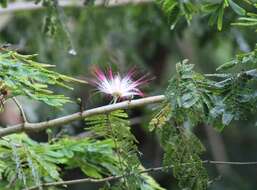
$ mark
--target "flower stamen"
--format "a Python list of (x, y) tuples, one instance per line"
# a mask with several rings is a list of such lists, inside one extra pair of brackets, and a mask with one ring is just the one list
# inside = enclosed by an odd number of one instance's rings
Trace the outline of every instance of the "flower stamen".
[(122, 78), (119, 73), (113, 73), (111, 69), (109, 69), (106, 75), (103, 71), (96, 67), (94, 70), (94, 74), (96, 78), (97, 79), (92, 81), (93, 83), (97, 88), (100, 92), (104, 93), (113, 97), (113, 101), (115, 104), (118, 100), (123, 99), (131, 99), (135, 96), (139, 96), (143, 97), (144, 96), (143, 92), (137, 87), (147, 82), (146, 75), (139, 78), (139, 79), (135, 80), (134, 81), (133, 76), (135, 73), (135, 69), (132, 69)]

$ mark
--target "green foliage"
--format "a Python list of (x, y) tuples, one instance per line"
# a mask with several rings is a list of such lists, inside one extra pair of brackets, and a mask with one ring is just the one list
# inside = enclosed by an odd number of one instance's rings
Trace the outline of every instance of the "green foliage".
[[(170, 81), (166, 93), (167, 101), (159, 113), (155, 116), (150, 125), (151, 129), (162, 127), (167, 121), (176, 119), (175, 120), (178, 125), (183, 125), (186, 121), (190, 127), (195, 126), (200, 123), (207, 122), (220, 130), (227, 126), (234, 120), (244, 119), (244, 112), (252, 113), (256, 110), (255, 106), (256, 98), (256, 89), (253, 87), (256, 82), (256, 70), (254, 64), (256, 61), (256, 51), (255, 51), (242, 55), (238, 55), (237, 59), (231, 61), (219, 67), (217, 70), (228, 69), (237, 65), (237, 67), (229, 73), (211, 74), (205, 76), (193, 71), (193, 65), (187, 64), (187, 60), (177, 64), (177, 73)], [(217, 81), (209, 79), (205, 77), (218, 77)], [(250, 70), (245, 71), (247, 68)], [(171, 108), (168, 108), (169, 104)]]
[(72, 55), (76, 55), (76, 51), (74, 50), (73, 43), (71, 39), (70, 33), (66, 25), (65, 19), (65, 15), (63, 9), (58, 4), (58, 0), (36, 0), (35, 3), (42, 3), (42, 7), (43, 6), (46, 8), (47, 12), (45, 16), (43, 27), (43, 31), (47, 36), (51, 37), (55, 37), (58, 41), (62, 41), (65, 46), (68, 46), (68, 53)]
[(149, 125), (149, 130), (152, 131), (157, 128), (161, 128), (162, 127), (171, 119), (172, 115), (171, 105), (165, 101), (162, 106), (160, 110), (152, 119)]
[(45, 17), (45, 21), (43, 29), (44, 33), (45, 33), (50, 36), (52, 36), (56, 34), (58, 27), (60, 27), (60, 21), (58, 15), (58, 11), (57, 7), (58, 5), (58, 1), (56, 0), (43, 0), (42, 5), (47, 8), (47, 15)]
[[(252, 12), (248, 12), (245, 14), (241, 14), (242, 17), (238, 18), (238, 21), (232, 24), (235, 25), (239, 26), (243, 26), (250, 27), (248, 26), (254, 27), (252, 26), (257, 26), (257, 14)], [(254, 11), (255, 10), (257, 9), (257, 3), (255, 2), (248, 2), (247, 0), (248, 4), (249, 4), (254, 7)], [(257, 32), (257, 29), (256, 30)]]
[[(76, 55), (76, 51), (74, 50), (73, 43), (71, 39), (71, 37), (65, 22), (65, 15), (63, 11), (62, 7), (59, 6), (59, 4), (58, 0), (34, 0), (35, 4), (42, 4), (42, 6), (46, 8), (46, 13), (44, 17), (44, 23), (42, 20), (42, 26), (43, 33), (50, 37), (52, 37), (60, 41), (65, 45), (68, 50), (68, 53), (72, 55)], [(0, 0), (0, 6), (4, 7), (5, 9), (8, 5), (8, 0)]]
[(40, 187), (41, 184), (47, 182), (62, 181), (61, 176), (62, 168), (68, 169), (75, 168), (80, 168), (87, 176), (95, 178), (100, 178), (104, 175), (110, 175), (115, 173), (115, 168), (118, 160), (113, 155), (113, 141), (107, 139), (107, 140), (98, 141), (86, 138), (77, 140), (70, 138), (63, 138), (52, 144), (50, 143), (39, 143), (30, 139), (25, 133), (20, 135), (13, 135), (0, 139), (0, 173), (1, 179), (0, 186), (3, 190), (11, 188), (19, 190), (22, 188), (33, 186), (35, 185)]
[[(211, 14), (209, 21), (210, 25), (215, 25), (213, 24), (217, 23), (217, 29), (220, 30), (222, 29), (223, 23), (223, 19), (225, 8), (229, 6), (229, 5), (228, 1), (225, 0), (217, 3), (208, 3), (204, 5), (203, 9), (210, 14)], [(233, 2), (232, 0), (231, 2)]]
[(230, 6), (233, 10), (234, 12), (241, 16), (244, 16), (246, 14), (246, 10), (238, 5), (237, 3), (231, 0), (228, 0), (228, 2)]
[(217, 70), (220, 71), (226, 71), (226, 73), (219, 74), (215, 75), (218, 77), (222, 77), (222, 80), (216, 83), (215, 86), (217, 86), (220, 92), (218, 96), (214, 97), (216, 103), (211, 112), (211, 116), (215, 118), (221, 116), (223, 125), (227, 125), (233, 120), (246, 119), (245, 113), (256, 113), (256, 107), (255, 107), (257, 99), (257, 92), (254, 86), (256, 85), (257, 73), (256, 67), (257, 61), (257, 53), (256, 49), (253, 51), (248, 53), (242, 54), (237, 55), (236, 59), (234, 59), (220, 66)]
[(179, 186), (181, 189), (200, 190), (206, 190), (208, 186), (208, 176), (206, 171), (202, 164), (202, 162), (199, 156), (205, 149), (203, 147), (200, 141), (190, 131), (179, 126), (173, 125), (166, 125), (158, 129), (160, 136), (162, 146), (165, 152), (163, 162), (163, 166), (168, 166), (173, 165), (172, 169), (174, 177), (176, 177), (179, 181)]
[(236, 69), (236, 71), (240, 70), (244, 71), (244, 70), (256, 68), (257, 62), (257, 45), (256, 43), (256, 48), (252, 51), (251, 52), (243, 53), (236, 55), (236, 58), (231, 60), (230, 61), (223, 64), (219, 67), (218, 66), (217, 71), (222, 71), (224, 72), (232, 69)]
[(60, 18), (58, 7), (58, 0), (36, 0), (35, 3), (42, 3), (42, 5), (46, 8), (47, 12), (46, 17), (45, 15), (45, 20), (43, 28), (44, 33), (50, 36), (54, 36), (57, 33), (58, 29), (62, 29), (62, 22)]
[(176, 66), (177, 74), (169, 81), (169, 85), (166, 91), (166, 96), (169, 103), (171, 107), (172, 115), (171, 117), (176, 118), (176, 123), (181, 126), (184, 122), (188, 122), (190, 126), (194, 126), (206, 119), (206, 115), (212, 106), (212, 99), (211, 95), (213, 94), (216, 89), (214, 86), (214, 82), (208, 80), (202, 75), (193, 71), (193, 64), (187, 64), (188, 60), (184, 60), (182, 63), (178, 63)]
[[(247, 13), (246, 17), (242, 17), (238, 18), (238, 21), (234, 23), (231, 24), (238, 26), (251, 27), (255, 27), (256, 29), (257, 23), (257, 14), (253, 13)], [(257, 33), (257, 28), (256, 31)]]
[(65, 103), (70, 102), (69, 98), (62, 95), (57, 95), (52, 92), (49, 88), (49, 86), (57, 86), (72, 89), (72, 88), (64, 83), (71, 82), (84, 82), (79, 80), (66, 76), (47, 69), (53, 66), (39, 63), (32, 60), (36, 55), (22, 55), (14, 51), (0, 50), (0, 79), (1, 87), (0, 85), (1, 93), (5, 99), (20, 95), (26, 96), (32, 99), (41, 101), (49, 105), (59, 107)]
[[(222, 30), (223, 24), (223, 19), (226, 7), (230, 7), (233, 12), (240, 16), (244, 16), (248, 13), (247, 12), (241, 5), (241, 1), (240, 3), (234, 0), (226, 0), (214, 1), (202, 0), (198, 1), (194, 0), (187, 1), (179, 0), (159, 0), (156, 2), (158, 2), (163, 10), (167, 16), (172, 28), (174, 28), (179, 19), (184, 17), (186, 19), (187, 23), (190, 23), (194, 15), (199, 14), (203, 15), (206, 14), (210, 15), (209, 22), (210, 26), (211, 25), (217, 24), (217, 28), (219, 31)], [(241, 20), (248, 21), (248, 26), (249, 25), (253, 25), (253, 19), (243, 17), (239, 19)], [(242, 2), (245, 4), (249, 4), (251, 2), (246, 1)], [(250, 21), (252, 23), (250, 24), (249, 23)]]
[(171, 29), (173, 29), (181, 17), (185, 17), (185, 18), (189, 24), (191, 20), (194, 13), (195, 14), (198, 10), (197, 4), (195, 0), (184, 1), (182, 0), (157, 0), (163, 10), (167, 16), (168, 20), (171, 25)]
[(86, 123), (90, 130), (104, 138), (109, 138), (113, 139), (117, 157), (119, 165), (119, 170), (116, 175), (125, 175), (120, 181), (113, 186), (107, 187), (106, 185), (105, 189), (119, 189), (134, 190), (138, 189), (145, 190), (143, 189), (156, 190), (161, 190), (162, 188), (151, 178), (145, 174), (141, 174), (140, 171), (143, 169), (138, 158), (138, 152), (137, 147), (135, 143), (137, 142), (133, 134), (131, 134), (129, 125), (128, 116), (123, 110), (119, 110), (106, 114), (93, 116), (86, 119)]
[(179, 181), (179, 185), (181, 189), (188, 189), (203, 190), (207, 189), (208, 179), (207, 173), (202, 164), (200, 156), (204, 149), (201, 143), (190, 131), (191, 127), (196, 125), (200, 122), (204, 121), (206, 117), (206, 111), (211, 104), (210, 99), (210, 91), (208, 88), (213, 84), (208, 80), (206, 80), (204, 76), (193, 71), (193, 65), (187, 64), (187, 60), (182, 61), (184, 62), (176, 64), (177, 74), (170, 80), (169, 85), (166, 91), (166, 95), (167, 99), (164, 103), (160, 112), (155, 115), (150, 124), (150, 129), (152, 130), (156, 128), (158, 133), (159, 133), (161, 144), (165, 152), (163, 162), (164, 166), (174, 165), (173, 171), (174, 175)]
[(223, 21), (224, 13), (226, 8), (229, 7), (238, 15), (240, 16), (244, 16), (246, 14), (246, 10), (239, 5), (236, 1), (230, 0), (223, 0), (221, 1), (204, 3), (203, 7), (202, 5), (202, 9), (205, 13), (206, 12), (211, 15), (209, 21), (210, 25), (215, 25), (213, 24), (217, 23), (217, 27), (219, 31), (222, 30), (223, 25)]
[[(211, 80), (193, 70), (193, 65), (186, 60), (176, 65), (176, 75), (169, 81), (169, 85), (165, 94), (167, 98), (160, 110), (154, 117), (150, 123), (150, 130), (157, 129), (160, 135), (160, 140), (165, 152), (164, 157), (164, 165), (174, 164), (173, 174), (179, 181), (179, 186), (183, 189), (207, 189), (208, 179), (206, 172), (201, 163), (200, 155), (204, 150), (200, 142), (190, 131), (195, 126), (201, 123), (208, 123), (220, 130), (229, 125), (234, 120), (245, 119), (245, 113), (256, 113), (257, 92), (255, 88), (256, 83), (257, 71), (251, 67), (256, 68), (256, 52), (255, 51), (239, 56), (234, 60), (219, 67), (218, 70), (231, 69), (230, 73), (213, 74), (206, 76), (219, 77), (220, 81)], [(245, 71), (246, 67), (251, 70)]]
[[(43, 6), (47, 8), (47, 14), (45, 18), (45, 21), (43, 29), (44, 32), (49, 35), (54, 35), (56, 32), (60, 21), (58, 17), (58, 9), (57, 11), (58, 5), (58, 0), (34, 0), (35, 4), (42, 3)], [(0, 0), (0, 5), (4, 8), (6, 8), (8, 5), (8, 0)]]
[(6, 7), (7, 7), (8, 0), (0, 0), (0, 5), (5, 8)]
[[(140, 189), (159, 190), (164, 190), (151, 177), (146, 174), (139, 174), (144, 168), (139, 165), (133, 166), (127, 165), (135, 162), (131, 160), (130, 163), (128, 159), (134, 159), (131, 152), (127, 154), (124, 152), (119, 154), (121, 155), (114, 154), (113, 150), (117, 150), (117, 143), (121, 147), (121, 142), (116, 139), (114, 141), (110, 139), (106, 138), (106, 140), (95, 140), (87, 138), (80, 139), (70, 138), (62, 138), (58, 140), (47, 143), (39, 143), (31, 139), (24, 134), (6, 136), (0, 140), (0, 178), (1, 176), (0, 188), (4, 190), (11, 188), (17, 190), (34, 186), (41, 187), (43, 183), (62, 181), (62, 171), (68, 171), (71, 169), (78, 168), (86, 175), (92, 178), (103, 178), (104, 176), (119, 175), (124, 174), (121, 168), (120, 161), (122, 162), (122, 166), (128, 175), (121, 180), (121, 182), (110, 188), (124, 189), (124, 179), (128, 184), (137, 181), (137, 185), (128, 188)], [(129, 155), (129, 158), (121, 156)], [(120, 151), (127, 151), (123, 149), (119, 149)], [(135, 170), (139, 173), (134, 174)], [(125, 146), (129, 146), (127, 143)]]

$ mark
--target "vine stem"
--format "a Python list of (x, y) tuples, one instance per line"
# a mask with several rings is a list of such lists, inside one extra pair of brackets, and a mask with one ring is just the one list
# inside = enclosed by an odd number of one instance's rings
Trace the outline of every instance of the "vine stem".
[(95, 115), (112, 112), (113, 111), (121, 109), (129, 109), (146, 105), (163, 102), (165, 100), (165, 96), (163, 95), (157, 95), (159, 96), (154, 96), (133, 100), (129, 100), (121, 102), (114, 104), (104, 106), (91, 109), (83, 111), (84, 112), (79, 112), (54, 119), (37, 123), (31, 123), (27, 122), (11, 126), (7, 126), (6, 128), (1, 128), (0, 131), (0, 137), (3, 137), (11, 134), (23, 132), (36, 132), (44, 130), (48, 128), (51, 128), (60, 127), (66, 124), (79, 120), (83, 119), (90, 116)]
[[(133, 175), (133, 173), (127, 173), (127, 174), (115, 176), (111, 176), (104, 178), (100, 179), (88, 178), (84, 178), (80, 179), (63, 181), (47, 183), (41, 184), (42, 187), (59, 186), (69, 185), (74, 184), (89, 182), (94, 183), (98, 183), (115, 180), (122, 178), (125, 176)], [(217, 164), (230, 165), (257, 165), (257, 161), (255, 162), (241, 162), (223, 161), (204, 160), (203, 159), (202, 164), (213, 164), (213, 165)], [(174, 167), (174, 165), (171, 165), (167, 166), (151, 168), (146, 169), (139, 172), (140, 174), (144, 173), (161, 171), (166, 169), (170, 169)], [(39, 187), (38, 186), (34, 186), (27, 189), (25, 190), (35, 190)], [(189, 165), (193, 163), (191, 162), (189, 163), (181, 163), (181, 165)]]

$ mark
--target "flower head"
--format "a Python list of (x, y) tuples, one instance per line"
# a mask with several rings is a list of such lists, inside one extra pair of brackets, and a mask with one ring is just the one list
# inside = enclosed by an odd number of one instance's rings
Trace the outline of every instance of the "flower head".
[(93, 81), (99, 91), (108, 95), (112, 96), (114, 101), (115, 102), (120, 99), (125, 99), (132, 98), (135, 96), (145, 96), (142, 92), (138, 87), (143, 84), (147, 82), (146, 77), (147, 76), (144, 76), (136, 80), (133, 79), (133, 75), (135, 74), (135, 70), (134, 69), (130, 70), (123, 78), (119, 73), (113, 74), (113, 73), (111, 69), (108, 70), (107, 74), (98, 68), (94, 68), (94, 75), (96, 76), (96, 80)]

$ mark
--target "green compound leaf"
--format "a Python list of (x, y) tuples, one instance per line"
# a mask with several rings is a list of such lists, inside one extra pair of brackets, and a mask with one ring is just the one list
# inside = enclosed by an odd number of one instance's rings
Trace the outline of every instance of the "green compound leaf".
[(61, 168), (69, 169), (74, 168), (79, 168), (89, 177), (100, 177), (114, 174), (112, 167), (113, 168), (117, 168), (117, 160), (113, 155), (114, 142), (109, 139), (103, 140), (95, 140), (87, 138), (80, 139), (62, 138), (53, 143), (39, 143), (31, 139), (26, 134), (14, 134), (0, 140), (0, 175), (1, 179), (0, 184), (0, 189), (5, 190), (12, 189), (17, 190), (26, 189), (33, 186), (40, 186), (40, 184), (49, 182), (62, 181), (61, 174)]
[[(68, 102), (71, 102), (69, 98), (63, 95), (54, 94), (54, 92), (48, 88), (51, 86), (57, 86), (65, 88), (72, 90), (72, 88), (65, 83), (75, 82), (86, 83), (86, 82), (60, 74), (57, 72), (49, 70), (50, 67), (54, 67), (52, 65), (42, 64), (35, 61), (32, 59), (37, 55), (22, 55), (14, 51), (0, 50), (0, 86), (1, 94), (5, 95), (5, 99), (20, 95), (28, 97), (35, 100), (41, 101), (51, 106), (59, 107)], [(3, 90), (7, 90), (8, 94), (3, 94)]]
[(177, 126), (166, 125), (158, 129), (159, 134), (161, 142), (161, 146), (163, 147), (164, 151), (163, 165), (168, 166), (173, 165), (172, 169), (174, 177), (178, 179), (179, 186), (181, 189), (200, 190), (207, 190), (208, 184), (208, 177), (206, 169), (203, 166), (200, 156), (205, 150), (203, 146), (197, 137), (188, 130), (184, 128)]
[[(155, 129), (160, 135), (161, 144), (164, 150), (164, 165), (168, 166), (172, 164), (174, 166), (173, 171), (174, 176), (179, 180), (179, 186), (184, 189), (206, 190), (209, 182), (206, 171), (202, 165), (200, 156), (204, 149), (198, 138), (191, 132), (192, 128), (204, 123), (209, 124), (220, 131), (233, 122), (233, 121), (246, 119), (245, 113), (256, 113), (257, 92), (255, 87), (257, 82), (256, 59), (256, 50), (242, 55), (238, 55), (234, 60), (218, 68), (219, 71), (226, 70), (226, 73), (219, 73), (202, 75), (194, 71), (192, 64), (188, 64), (188, 60), (184, 60), (176, 65), (176, 74), (171, 79), (165, 94), (166, 100), (157, 114), (153, 117), (149, 127), (151, 131)], [(212, 80), (206, 77), (213, 77), (217, 80)]]
[(155, 180), (148, 175), (140, 172), (144, 169), (141, 164), (138, 155), (140, 154), (138, 150), (136, 145), (137, 141), (133, 134), (131, 133), (130, 128), (130, 124), (129, 120), (127, 113), (122, 110), (118, 110), (107, 114), (101, 114), (89, 117), (85, 119), (86, 124), (90, 131), (99, 136), (103, 138), (113, 139), (115, 146), (116, 151), (115, 158), (117, 158), (119, 170), (114, 173), (115, 175), (128, 174), (134, 174), (126, 176), (110, 187), (103, 187), (104, 190), (110, 189), (115, 190), (127, 189), (125, 190), (165, 190), (159, 186)]

